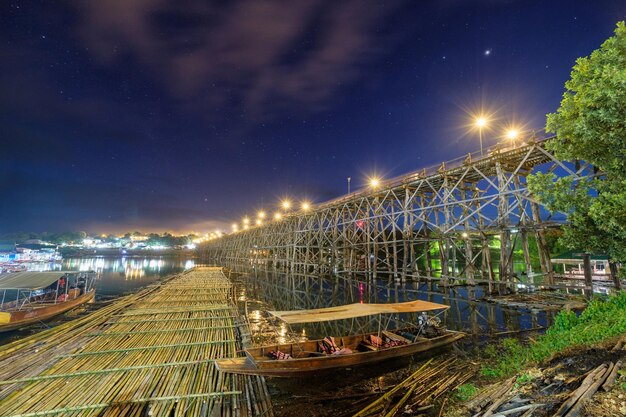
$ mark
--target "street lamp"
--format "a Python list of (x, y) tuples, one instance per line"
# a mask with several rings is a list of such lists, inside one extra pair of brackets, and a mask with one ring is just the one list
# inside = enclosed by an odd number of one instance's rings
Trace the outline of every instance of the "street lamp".
[(244, 217), (242, 221), (244, 225), (248, 225), (250, 222), (250, 221), (248, 217)]
[(281, 205), (284, 210), (288, 210), (291, 206), (291, 202), (288, 200), (283, 200), (281, 204)]
[(350, 189), (351, 177), (347, 177), (347, 191), (349, 195), (350, 193)]
[(309, 202), (305, 201), (301, 203), (301, 209), (304, 211), (308, 211), (310, 208), (311, 207)]
[(369, 183), (370, 187), (375, 188), (377, 188), (380, 184), (380, 179), (376, 177), (372, 177), (370, 178), (369, 179)]
[(513, 129), (509, 129), (506, 133), (506, 137), (510, 140), (511, 140), (511, 144), (514, 145), (515, 140), (517, 139), (519, 135), (519, 131), (517, 129), (511, 128)]
[(263, 211), (259, 211), (257, 215), (258, 218), (260, 219), (264, 219), (266, 215), (267, 214)]
[(282, 214), (279, 212), (275, 212), (274, 215), (274, 219), (276, 220), (280, 220), (282, 218)]

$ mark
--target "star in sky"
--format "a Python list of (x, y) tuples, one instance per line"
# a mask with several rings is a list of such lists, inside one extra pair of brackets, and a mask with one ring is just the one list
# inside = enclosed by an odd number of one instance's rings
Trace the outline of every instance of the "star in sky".
[(491, 49), (487, 49), (484, 51), (484, 55), (486, 56), (490, 56), (492, 51)]

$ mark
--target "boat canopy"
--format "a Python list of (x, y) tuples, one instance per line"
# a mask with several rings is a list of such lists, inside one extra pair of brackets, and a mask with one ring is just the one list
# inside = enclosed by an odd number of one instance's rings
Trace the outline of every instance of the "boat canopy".
[(14, 289), (27, 290), (33, 290), (45, 288), (69, 273), (76, 273), (76, 271), (61, 271), (39, 272), (32, 272), (27, 271), (23, 272), (17, 272), (0, 274), (0, 290)]
[(450, 306), (426, 301), (417, 300), (415, 301), (397, 303), (375, 304), (356, 303), (352, 304), (318, 309), (306, 310), (284, 311), (267, 311), (272, 315), (290, 324), (339, 320), (381, 314), (405, 313), (418, 312), (447, 309)]

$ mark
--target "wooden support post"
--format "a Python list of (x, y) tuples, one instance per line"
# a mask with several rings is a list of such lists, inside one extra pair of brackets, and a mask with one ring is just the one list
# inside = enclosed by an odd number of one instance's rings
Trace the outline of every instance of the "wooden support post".
[[(465, 260), (465, 273), (468, 285), (475, 285), (474, 275), (475, 265), (474, 267), (472, 242), (471, 238), (470, 223), (468, 215), (469, 210), (468, 209), (467, 203), (463, 207), (463, 216), (465, 217), (464, 224), (464, 232)], [(466, 202), (469, 200), (469, 189), (467, 188), (463, 190), (463, 198)]]
[(550, 254), (544, 234), (543, 230), (541, 228), (542, 221), (541, 220), (539, 207), (537, 203), (531, 201), (531, 208), (533, 219), (535, 226), (535, 233), (541, 267), (542, 272), (545, 276), (544, 283), (549, 285), (553, 285), (553, 273), (550, 258)]
[(586, 297), (590, 300), (593, 296), (593, 289), (592, 272), (590, 258), (590, 253), (583, 253), (583, 263), (584, 277), (585, 283)]
[(403, 231), (402, 235), (403, 239), (403, 254), (401, 278), (404, 282), (407, 277), (407, 271), (412, 268), (413, 261), (412, 252), (411, 255), (411, 260), (409, 264), (409, 246), (412, 246), (412, 232), (410, 228), (412, 223), (410, 220), (410, 191), (406, 186), (404, 189), (404, 202), (402, 210), (403, 212)]
[(534, 282), (533, 278), (533, 274), (531, 260), (528, 243), (528, 235), (526, 229), (522, 228), (520, 232), (521, 242), (525, 265), (525, 270), (527, 277), (527, 282), (532, 285)]
[(609, 260), (608, 266), (609, 264), (609, 269), (610, 275), (613, 281), (615, 289), (617, 290), (621, 290), (621, 283), (618, 274), (618, 270), (616, 262), (610, 261)]

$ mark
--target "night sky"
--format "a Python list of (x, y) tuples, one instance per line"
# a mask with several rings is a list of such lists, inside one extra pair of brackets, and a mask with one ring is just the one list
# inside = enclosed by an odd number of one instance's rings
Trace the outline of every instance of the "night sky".
[(20, 2), (7, 0), (0, 2), (0, 232), (83, 230), (97, 232), (147, 231), (200, 232), (222, 228), (261, 208), (271, 211), (282, 197), (320, 202), (346, 193), (346, 177), (351, 176), (353, 191), (374, 173), (387, 178), (478, 150), (478, 135), (467, 131), (470, 114), (481, 107), (497, 113), (493, 131), (485, 135), (485, 145), (495, 143), (503, 125), (513, 122), (538, 131), (544, 126), (546, 113), (556, 110), (575, 58), (587, 55), (612, 34), (617, 21), (626, 19), (626, 0), (539, 1), (469, 0), (412, 1), (281, 1), (129, 0)]

